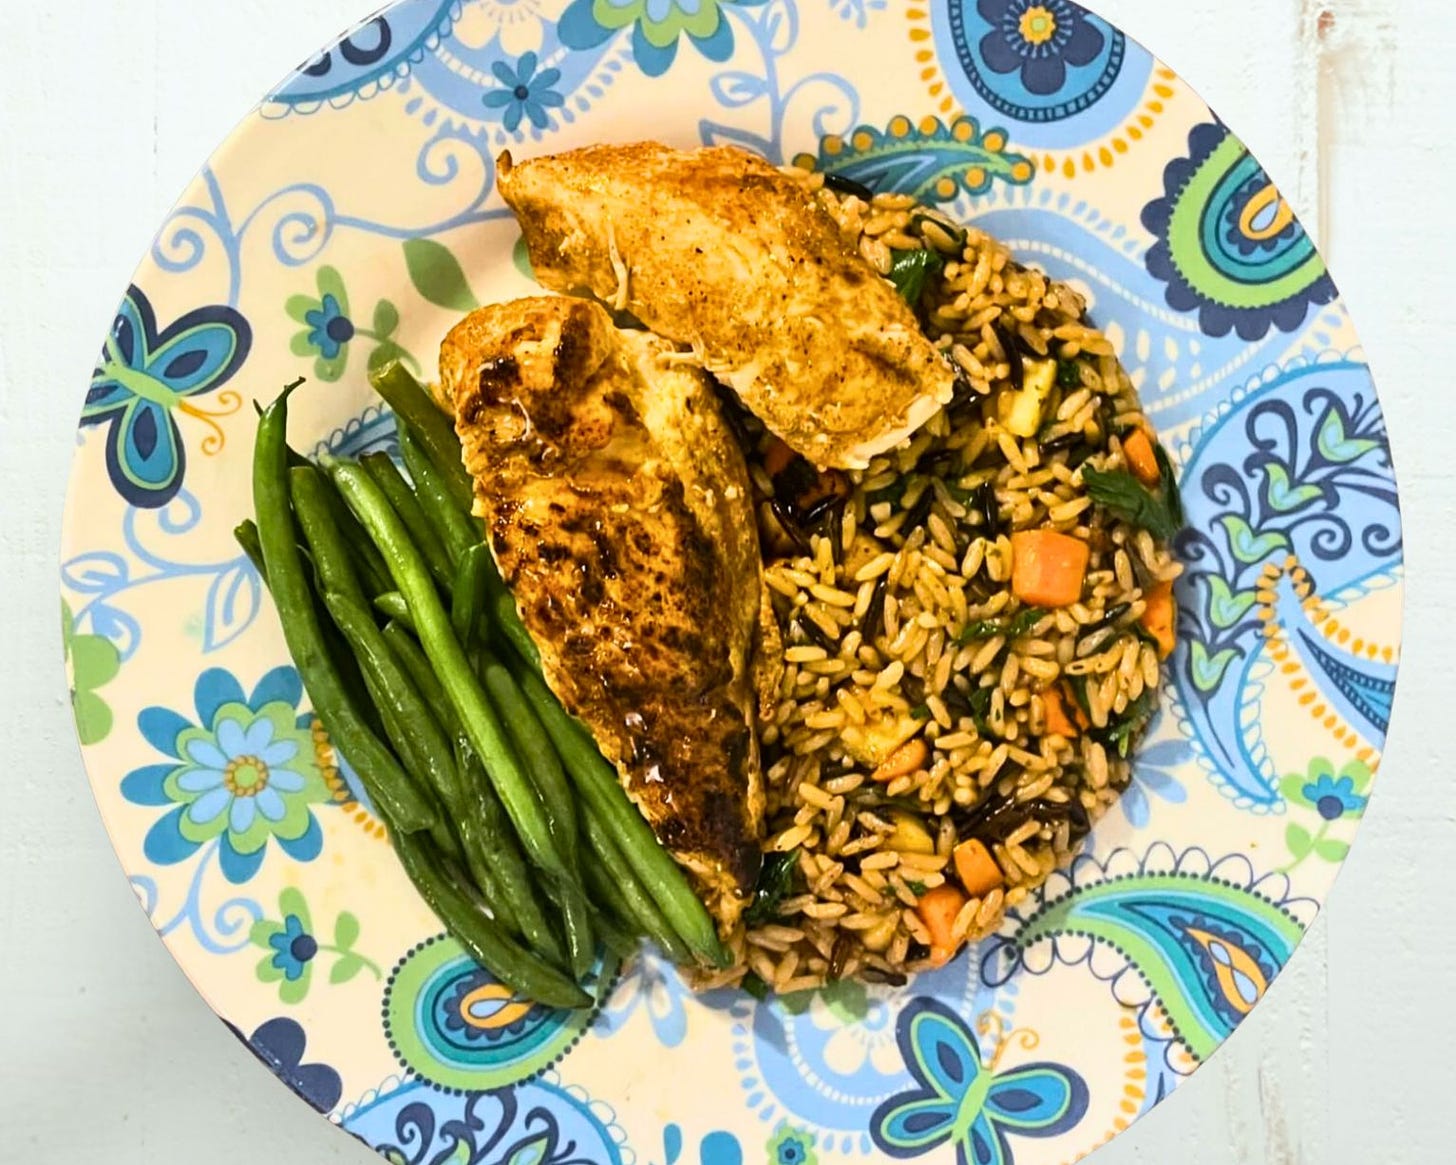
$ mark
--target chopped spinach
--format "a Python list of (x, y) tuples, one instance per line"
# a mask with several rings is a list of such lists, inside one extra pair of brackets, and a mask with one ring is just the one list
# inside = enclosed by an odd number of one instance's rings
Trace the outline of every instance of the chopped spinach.
[(1083, 714), (1090, 717), (1091, 711), (1090, 704), (1087, 694), (1087, 678), (1082, 675), (1069, 677), (1069, 683), (1074, 696)]
[(1172, 539), (1182, 527), (1180, 505), (1175, 512), (1176, 492), (1172, 497), (1165, 491), (1155, 492), (1147, 489), (1130, 473), (1121, 470), (1105, 471), (1086, 467), (1083, 471), (1083, 480), (1093, 501), (1135, 525), (1147, 529), (1154, 537), (1164, 541)]
[(1177, 526), (1181, 529), (1186, 523), (1185, 514), (1176, 472), (1166, 451), (1160, 443), (1154, 442), (1154, 455), (1159, 468), (1167, 508)]
[(750, 971), (745, 975), (740, 984), (742, 989), (758, 1001), (765, 1001), (770, 993), (767, 983), (756, 973)]
[(1105, 747), (1116, 748), (1120, 757), (1127, 758), (1135, 740), (1147, 727), (1157, 709), (1157, 700), (1155, 692), (1146, 689), (1139, 698), (1128, 705), (1124, 713), (1095, 736)]
[(944, 260), (936, 251), (925, 249), (897, 250), (892, 252), (892, 263), (889, 278), (903, 299), (912, 306), (917, 306), (929, 279), (938, 274), (944, 268)]
[(928, 704), (922, 703), (912, 708), (910, 713), (913, 719), (920, 721), (928, 721), (932, 718), (932, 714)]
[(918, 881), (906, 881), (905, 885), (917, 898), (922, 897), (928, 892), (928, 888), (924, 882)]
[(765, 860), (756, 885), (754, 901), (744, 913), (744, 920), (747, 926), (752, 927), (772, 922), (777, 916), (778, 906), (790, 889), (794, 872), (797, 867), (797, 850), (788, 853), (771, 855)]
[(1082, 375), (1079, 362), (1075, 360), (1064, 360), (1058, 360), (1057, 371), (1057, 383), (1061, 388), (1070, 390), (1080, 388), (1082, 384)]
[(987, 687), (977, 689), (969, 695), (968, 702), (974, 722), (979, 732), (983, 735), (987, 732), (987, 718), (991, 705), (993, 688)]
[(866, 503), (871, 508), (882, 503), (888, 502), (893, 506), (898, 506), (904, 495), (909, 485), (909, 476), (905, 475), (898, 478), (889, 485), (879, 490), (866, 494)]
[(1024, 637), (1040, 622), (1047, 612), (1039, 608), (1026, 608), (1011, 618), (997, 618), (978, 621), (967, 625), (957, 637), (961, 646), (976, 642), (988, 640), (1002, 634), (1012, 641)]

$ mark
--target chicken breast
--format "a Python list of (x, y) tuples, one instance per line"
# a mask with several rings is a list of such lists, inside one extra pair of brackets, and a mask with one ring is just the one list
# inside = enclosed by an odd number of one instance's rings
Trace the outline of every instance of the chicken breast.
[(441, 350), (442, 389), (449, 395), (495, 558), (541, 651), (546, 680), (565, 706), (586, 724), (661, 841), (696, 878), (703, 897), (726, 931), (735, 924), (757, 880), (764, 806), (755, 721), (757, 691), (774, 683), (761, 672), (777, 665), (777, 644), (755, 653), (763, 607), (760, 558), (746, 466), (705, 374), (673, 357), (670, 345), (646, 332), (617, 330), (604, 308), (590, 301), (543, 296), (477, 310), (450, 332)]
[(953, 397), (954, 372), (920, 329), (913, 311), (845, 238), (834, 218), (815, 194), (759, 157), (728, 146), (682, 153), (654, 143), (593, 147), (513, 165), (509, 153), (499, 159), (499, 189), (521, 224), (538, 281), (559, 291), (586, 290), (618, 310), (628, 310), (654, 331), (696, 351), (707, 369), (731, 386), (770, 430), (820, 468), (864, 468), (872, 457), (902, 442)]

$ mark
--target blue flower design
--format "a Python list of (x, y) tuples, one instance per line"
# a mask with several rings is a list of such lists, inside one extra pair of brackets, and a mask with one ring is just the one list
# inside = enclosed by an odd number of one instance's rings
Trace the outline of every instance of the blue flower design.
[[(1130, 824), (1137, 828), (1144, 828), (1150, 819), (1152, 798), (1156, 797), (1170, 804), (1183, 804), (1188, 797), (1179, 773), (1192, 758), (1192, 748), (1181, 736), (1175, 739), (1161, 740), (1140, 750), (1134, 758), (1131, 783), (1117, 803)], [(1149, 738), (1157, 737), (1157, 723), (1149, 727)]]
[(1322, 774), (1314, 783), (1304, 785), (1301, 791), (1305, 800), (1315, 808), (1325, 821), (1335, 821), (1345, 816), (1361, 814), (1364, 810), (1369, 799), (1357, 794), (1354, 779), (1348, 775), (1336, 779), (1328, 774)]
[(305, 322), (311, 327), (308, 338), (311, 345), (327, 360), (335, 359), (342, 349), (355, 336), (355, 326), (334, 294), (326, 293), (318, 308), (305, 313)]
[(306, 929), (303, 920), (296, 915), (290, 914), (283, 921), (284, 930), (269, 937), (269, 944), (276, 952), (270, 961), (290, 982), (301, 979), (310, 963), (319, 952), (319, 943)]
[(265, 1022), (248, 1037), (232, 1023), (224, 1021), (237, 1038), (246, 1044), (260, 1060), (297, 1094), (319, 1112), (328, 1113), (338, 1104), (342, 1096), (342, 1080), (335, 1068), (323, 1063), (301, 1063), (308, 1043), (304, 1028), (292, 1019), (280, 1017)]
[(221, 866), (228, 880), (238, 885), (252, 877), (261, 865), (271, 838), (294, 860), (312, 861), (322, 849), (322, 832), (311, 808), (333, 799), (320, 768), (310, 715), (296, 711), (304, 691), (296, 670), (286, 666), (268, 673), (249, 696), (229, 672), (213, 668), (199, 677), (194, 690), (196, 722), (164, 707), (148, 707), (137, 717), (142, 737), (170, 760), (133, 771), (122, 780), (121, 793), (135, 805), (172, 807), (145, 836), (144, 852), (148, 860), (163, 866), (184, 861), (213, 838), (219, 841)]
[(1102, 31), (1089, 21), (1086, 11), (1069, 0), (979, 0), (978, 12), (992, 27), (979, 44), (982, 57), (989, 69), (1004, 75), (1019, 71), (1022, 84), (1029, 93), (1045, 97), (1058, 93), (1067, 83), (1067, 66), (1086, 66), (1098, 58), (1107, 43)]
[(563, 106), (566, 99), (552, 87), (561, 79), (560, 69), (550, 68), (537, 72), (538, 58), (536, 52), (528, 52), (520, 57), (514, 70), (503, 62), (496, 62), (491, 68), (502, 88), (492, 90), (484, 96), (483, 103), (490, 109), (503, 110), (502, 124), (508, 132), (516, 132), (525, 116), (538, 131), (548, 128), (551, 120), (546, 110)]
[(662, 1046), (672, 1048), (681, 1045), (687, 1036), (688, 1017), (685, 1005), (688, 993), (681, 979), (671, 967), (642, 951), (637, 957), (634, 966), (622, 978), (600, 1020), (604, 1031), (614, 1033), (621, 1030), (639, 1007), (647, 1012), (656, 1037)]
[(681, 35), (686, 34), (701, 54), (710, 60), (724, 62), (732, 56), (734, 45), (732, 29), (723, 10), (732, 5), (745, 7), (763, 4), (767, 0), (574, 0), (563, 14), (557, 32), (566, 47), (579, 50), (597, 48), (625, 28), (632, 27), (633, 58), (647, 76), (663, 75), (673, 63)]
[(817, 1165), (818, 1158), (815, 1152), (816, 1137), (811, 1133), (783, 1122), (778, 1127), (768, 1144), (769, 1156), (769, 1165)]

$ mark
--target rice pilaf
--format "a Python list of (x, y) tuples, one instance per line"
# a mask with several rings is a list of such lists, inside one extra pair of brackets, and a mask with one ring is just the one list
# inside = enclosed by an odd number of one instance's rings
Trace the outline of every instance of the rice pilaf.
[[(996, 929), (1005, 913), (1061, 865), (1130, 782), (1130, 752), (1154, 711), (1168, 643), (1149, 631), (1149, 602), (1181, 573), (1166, 541), (1088, 487), (1089, 479), (1146, 480), (1153, 449), (1165, 479), (1172, 474), (1108, 337), (1089, 324), (1078, 292), (1014, 261), (1003, 245), (901, 194), (872, 195), (849, 184), (794, 171), (819, 197), (866, 260), (917, 302), (928, 333), (960, 371), (957, 398), (903, 446), (853, 473), (818, 474), (743, 414), (770, 594), (783, 639), (783, 677), (774, 719), (762, 732), (769, 828), (766, 880), (783, 888), (763, 893), (739, 942), (739, 965), (719, 979), (789, 993), (850, 975), (897, 984)], [(1064, 605), (1032, 605), (1013, 593), (1014, 535), (1041, 530), (1060, 532), (1088, 547), (1080, 592)]]

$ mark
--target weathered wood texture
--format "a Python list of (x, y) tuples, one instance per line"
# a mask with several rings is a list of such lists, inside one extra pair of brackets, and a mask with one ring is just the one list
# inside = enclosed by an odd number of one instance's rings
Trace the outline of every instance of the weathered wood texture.
[[(7, 664), (0, 672), (6, 781), (0, 834), (0, 1160), (57, 1161), (366, 1162), (368, 1154), (287, 1097), (209, 1013), (153, 936), (118, 870), (85, 787), (64, 702), (54, 598), (57, 532), (79, 394), (120, 285), (169, 203), (230, 123), (292, 64), (360, 13), (359, 0), (156, 0), (65, 6), (0, 0), (10, 54), (0, 85), (5, 166), (0, 171), (0, 460)], [(1388, 411), (1406, 508), (1410, 616), (1400, 696), (1380, 789), (1330, 907), (1275, 988), (1234, 1040), (1175, 1098), (1096, 1157), (1097, 1165), (1421, 1165), (1449, 1160), (1456, 1119), (1456, 1015), (1450, 984), (1456, 939), (1445, 861), (1456, 849), (1456, 753), (1448, 746), (1456, 606), (1456, 411), (1439, 317), (1455, 302), (1449, 117), (1456, 104), (1456, 11), (1439, 0), (1182, 0), (1102, 0), (1102, 12), (1165, 56), (1247, 141), (1318, 233), (1359, 325)]]

